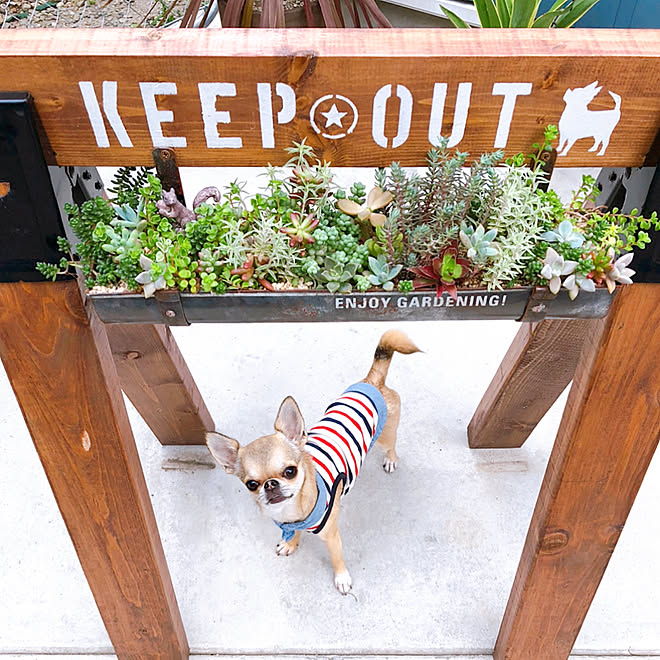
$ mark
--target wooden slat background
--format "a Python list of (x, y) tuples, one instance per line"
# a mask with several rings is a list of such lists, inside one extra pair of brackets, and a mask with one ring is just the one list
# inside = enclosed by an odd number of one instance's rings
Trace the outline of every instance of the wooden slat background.
[[(162, 124), (165, 136), (186, 137), (187, 146), (176, 148), (180, 166), (255, 166), (286, 161), (285, 147), (304, 137), (334, 166), (379, 166), (395, 160), (405, 165), (421, 165), (429, 148), (428, 129), (434, 82), (448, 83), (442, 133), (451, 134), (458, 83), (472, 82), (471, 102), (464, 137), (456, 147), (475, 156), (493, 150), (503, 97), (493, 95), (493, 83), (532, 82), (532, 94), (517, 98), (506, 151), (508, 155), (529, 149), (529, 145), (541, 137), (544, 125), (558, 122), (564, 108), (564, 91), (597, 81), (604, 87), (588, 108), (597, 112), (615, 107), (608, 90), (622, 96), (622, 116), (604, 156), (589, 153), (593, 138), (581, 138), (566, 156), (558, 158), (558, 166), (637, 166), (643, 163), (660, 128), (660, 32), (651, 30), (449, 30), (428, 29), (386, 30), (55, 30), (7, 30), (0, 34), (0, 90), (31, 92), (51, 148), (48, 162), (64, 165), (151, 165), (152, 144), (138, 82), (175, 82), (177, 96), (157, 96), (157, 109), (173, 111), (174, 122)], [(92, 81), (100, 102), (103, 81), (118, 81), (118, 110), (134, 147), (122, 148), (106, 119), (110, 147), (98, 148), (77, 82)], [(293, 121), (279, 126), (274, 118), (274, 149), (263, 149), (257, 92), (257, 82), (286, 83), (296, 91), (296, 112)], [(236, 84), (236, 96), (220, 98), (217, 109), (230, 112), (231, 124), (219, 124), (220, 136), (242, 138), (242, 148), (207, 148), (197, 82), (227, 82)], [(360, 116), (354, 131), (343, 139), (323, 139), (310, 126), (309, 111), (316, 100), (329, 94), (351, 98)], [(388, 103), (384, 133), (388, 138), (388, 149), (377, 145), (372, 136), (373, 95), (384, 85), (404, 85), (413, 96), (410, 136), (400, 147), (390, 147), (398, 129), (399, 100), (393, 96)], [(281, 107), (274, 96), (274, 115)], [(333, 98), (318, 109), (328, 110)]]

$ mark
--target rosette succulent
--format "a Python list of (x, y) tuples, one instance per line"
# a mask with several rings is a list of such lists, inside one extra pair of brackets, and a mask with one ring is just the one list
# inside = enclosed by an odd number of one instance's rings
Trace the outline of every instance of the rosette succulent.
[(540, 275), (549, 281), (549, 289), (553, 294), (557, 294), (562, 284), (561, 277), (570, 275), (576, 270), (577, 262), (569, 260), (565, 260), (563, 256), (559, 255), (553, 248), (548, 247), (543, 263), (544, 265), (541, 271)]
[(386, 291), (392, 291), (394, 287), (394, 279), (402, 269), (402, 265), (396, 265), (390, 268), (385, 255), (381, 254), (377, 258), (369, 257), (368, 261), (371, 273), (368, 277), (371, 284), (382, 287)]
[(540, 237), (542, 241), (551, 242), (565, 243), (574, 248), (580, 248), (584, 242), (584, 236), (575, 229), (572, 223), (568, 220), (564, 220), (553, 230), (544, 232)]
[(458, 255), (458, 246), (454, 244), (447, 247), (427, 266), (407, 268), (417, 276), (413, 282), (413, 287), (418, 288), (436, 285), (437, 297), (440, 297), (443, 291), (447, 292), (449, 296), (456, 300), (458, 296), (456, 286), (459, 280), (469, 277), (472, 273), (469, 262)]
[(611, 260), (610, 264), (606, 266), (602, 280), (596, 280), (600, 283), (604, 281), (610, 293), (613, 293), (617, 282), (624, 284), (632, 284), (632, 277), (635, 273), (635, 271), (627, 267), (631, 262), (633, 258), (633, 253), (627, 253), (614, 260), (615, 253), (613, 248), (610, 248), (607, 253)]
[(477, 263), (483, 263), (489, 258), (497, 256), (498, 250), (494, 240), (497, 235), (496, 227), (487, 231), (481, 223), (475, 228), (462, 222), (459, 234), (460, 241), (468, 250), (467, 255), (470, 260)]
[(340, 199), (337, 203), (338, 208), (345, 213), (354, 217), (363, 222), (368, 221), (375, 227), (384, 225), (387, 219), (387, 216), (376, 211), (385, 207), (393, 201), (394, 195), (388, 191), (383, 191), (380, 187), (375, 187), (369, 193), (365, 203), (361, 205), (349, 199)]

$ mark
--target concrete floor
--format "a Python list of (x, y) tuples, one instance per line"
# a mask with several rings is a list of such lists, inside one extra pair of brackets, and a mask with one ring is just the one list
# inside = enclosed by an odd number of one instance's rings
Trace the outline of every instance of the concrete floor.
[[(483, 660), (491, 654), (516, 569), (534, 504), (563, 409), (566, 392), (520, 450), (478, 451), (467, 448), (466, 426), (518, 328), (515, 322), (398, 323), (426, 353), (394, 358), (388, 381), (403, 397), (399, 439), (400, 467), (392, 476), (384, 473), (376, 456), (368, 461), (344, 508), (342, 524), (345, 557), (354, 581), (353, 594), (342, 598), (334, 589), (329, 561), (320, 541), (308, 534), (296, 555), (282, 559), (273, 552), (280, 534), (272, 522), (262, 518), (243, 486), (214, 465), (205, 448), (161, 447), (129, 402), (128, 409), (191, 649), (196, 656), (277, 654), (281, 660), (293, 655), (424, 655)], [(15, 658), (111, 658), (112, 649), (6, 376), (0, 367), (0, 603), (0, 658)], [(295, 396), (310, 426), (334, 395), (366, 374), (379, 336), (389, 325), (363, 324), (200, 325), (172, 330), (219, 429), (243, 442), (270, 431), (279, 403), (288, 394)], [(660, 457), (655, 457), (575, 646), (575, 653), (584, 656), (660, 656), (660, 566), (656, 550), (660, 536)], [(184, 185), (191, 198), (200, 187), (219, 183), (216, 174), (184, 171)]]
[[(334, 590), (328, 558), (318, 538), (307, 536), (296, 556), (276, 557), (277, 528), (261, 516), (240, 482), (214, 467), (204, 448), (162, 448), (129, 404), (129, 411), (189, 641), (194, 653), (265, 654), (488, 654), (492, 650), (545, 466), (562, 411), (564, 397), (553, 408), (521, 450), (477, 451), (467, 449), (465, 427), (518, 327), (510, 322), (399, 323), (426, 353), (395, 357), (387, 382), (402, 395), (403, 410), (400, 433), (401, 468), (391, 476), (383, 472), (377, 459), (369, 461), (346, 503), (342, 524), (346, 560), (355, 584), (352, 596), (340, 597)], [(4, 372), (0, 372), (0, 529), (0, 586), (0, 654), (111, 653), (109, 642)], [(366, 373), (383, 324), (347, 324), (194, 326), (173, 331), (219, 428), (244, 442), (270, 430), (280, 399), (291, 393), (311, 424), (331, 397)], [(660, 533), (657, 503), (660, 496), (660, 459), (655, 458), (575, 647), (581, 654), (660, 654), (660, 607), (657, 597), (660, 574), (656, 548)]]

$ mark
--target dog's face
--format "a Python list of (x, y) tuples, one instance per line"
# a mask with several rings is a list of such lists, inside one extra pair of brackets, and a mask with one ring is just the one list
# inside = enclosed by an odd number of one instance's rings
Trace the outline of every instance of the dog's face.
[(303, 458), (303, 448), (306, 441), (303, 418), (296, 403), (291, 397), (287, 397), (280, 407), (275, 424), (275, 433), (260, 437), (242, 448), (236, 440), (217, 433), (208, 433), (206, 437), (208, 447), (214, 457), (227, 473), (236, 475), (251, 493), (262, 510), (275, 520), (281, 520), (289, 517), (295, 507), (306, 476), (306, 467)]
[(586, 106), (591, 101), (599, 94), (603, 87), (598, 85), (597, 81), (583, 88), (567, 89), (564, 95), (563, 100), (568, 106), (574, 102), (578, 104)]

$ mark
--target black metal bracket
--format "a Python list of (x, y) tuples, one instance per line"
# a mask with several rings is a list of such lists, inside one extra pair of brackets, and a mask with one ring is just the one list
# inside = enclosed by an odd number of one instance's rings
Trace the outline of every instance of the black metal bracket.
[(176, 155), (174, 149), (170, 148), (155, 148), (152, 154), (157, 174), (162, 184), (163, 191), (168, 191), (173, 189), (179, 202), (185, 206), (185, 199), (179, 171), (176, 160)]
[(589, 319), (602, 318), (607, 315), (611, 302), (616, 292), (612, 295), (604, 288), (597, 289), (595, 293), (583, 293), (571, 302), (567, 291), (563, 290), (556, 295), (551, 293), (547, 287), (536, 287), (532, 291), (522, 316), (517, 320), (521, 322), (537, 322), (547, 319), (568, 319), (573, 318)]
[(191, 324), (187, 319), (185, 314), (183, 304), (179, 292), (175, 290), (158, 290), (155, 294), (158, 307), (164, 323), (171, 326), (187, 326)]
[[(595, 203), (611, 209), (616, 207), (624, 213), (629, 213), (636, 208), (646, 217), (655, 211), (660, 214), (660, 166), (636, 168), (603, 168), (597, 180), (601, 193)], [(631, 267), (636, 271), (634, 282), (649, 282), (660, 283), (660, 232), (652, 230), (648, 232), (652, 242), (643, 250), (637, 250)]]
[(35, 268), (38, 261), (57, 262), (61, 256), (57, 246), (57, 237), (65, 233), (60, 212), (44, 157), (44, 148), (40, 141), (37, 128), (38, 119), (28, 92), (0, 92), (0, 281), (38, 281), (44, 278)]

